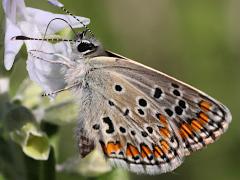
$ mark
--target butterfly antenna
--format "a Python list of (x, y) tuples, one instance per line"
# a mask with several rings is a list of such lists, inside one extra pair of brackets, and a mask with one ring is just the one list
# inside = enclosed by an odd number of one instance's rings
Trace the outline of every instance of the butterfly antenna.
[(75, 15), (65, 8), (64, 9), (64, 5), (61, 3), (55, 0), (48, 0), (49, 3), (57, 7), (58, 7), (67, 14), (71, 16), (76, 20), (82, 25), (83, 25), (83, 26), (86, 30), (87, 31), (94, 37), (94, 33), (86, 26), (88, 25), (86, 25), (75, 16)]
[(62, 7), (60, 7), (63, 11), (71, 16), (81, 24), (82, 24), (87, 31), (93, 36), (94, 36), (93, 32), (86, 26), (88, 25), (86, 25), (81, 21), (73, 14), (68, 10), (66, 8)]
[(63, 21), (70, 27), (72, 31), (75, 35), (76, 37), (77, 35), (77, 34), (69, 22), (62, 18), (55, 18), (51, 20), (48, 24), (43, 37), (45, 38), (47, 33), (47, 31), (50, 25), (53, 21), (59, 20)]
[[(46, 39), (47, 32), (49, 28), (49, 27), (53, 21), (60, 20), (64, 22), (70, 27), (72, 31), (75, 35), (76, 37), (77, 35), (77, 34), (73, 28), (70, 24), (70, 23), (65, 20), (66, 19), (60, 18), (55, 18), (51, 20), (50, 21), (48, 24), (44, 33), (43, 39)], [(43, 44), (41, 44), (40, 46), (41, 48)], [(61, 40), (60, 38), (59, 41)]]
[(77, 35), (77, 34), (73, 28), (65, 19), (61, 18), (55, 18), (53, 19), (49, 22), (45, 31), (44, 34), (43, 38), (33, 38), (25, 36), (19, 35), (21, 36), (15, 36), (10, 39), (13, 40), (29, 40), (40, 41), (55, 42), (63, 42), (61, 41), (68, 42), (79, 42), (76, 40), (67, 39), (57, 38), (45, 38), (47, 33), (47, 31), (51, 23), (56, 20), (61, 20), (65, 22), (71, 29), (75, 35), (76, 37)]
[(15, 36), (10, 39), (13, 40), (27, 40), (40, 41), (55, 42), (63, 42), (61, 41), (70, 42), (81, 42), (78, 40), (65, 39), (59, 38), (33, 38), (25, 36), (19, 35), (21, 36)]

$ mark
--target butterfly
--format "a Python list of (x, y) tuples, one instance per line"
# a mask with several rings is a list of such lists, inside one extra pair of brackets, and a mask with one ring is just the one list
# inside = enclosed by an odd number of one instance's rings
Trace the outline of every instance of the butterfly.
[[(105, 50), (100, 42), (94, 37), (89, 29), (85, 26), (86, 30), (78, 34), (74, 42), (73, 53), (76, 58), (62, 59), (62, 65), (67, 67), (65, 78), (67, 85), (63, 90), (71, 89), (77, 98), (77, 102), (79, 105), (78, 127), (76, 131), (77, 142), (79, 149), (80, 156), (83, 158), (96, 148), (103, 152), (106, 158), (112, 166), (119, 167), (140, 174), (158, 174), (173, 171), (182, 163), (184, 158), (193, 152), (199, 150), (216, 141), (227, 129), (232, 118), (230, 112), (226, 106), (199, 90), (164, 73), (112, 52)], [(20, 36), (15, 39), (31, 40), (31, 38)]]

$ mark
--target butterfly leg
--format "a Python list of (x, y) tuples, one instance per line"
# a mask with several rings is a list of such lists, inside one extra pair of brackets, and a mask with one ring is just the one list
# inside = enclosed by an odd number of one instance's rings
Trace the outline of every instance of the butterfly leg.
[[(69, 62), (67, 58), (61, 55), (57, 54), (44, 52), (36, 50), (30, 50), (28, 53), (34, 58), (35, 58), (42, 61), (48, 62), (54, 64), (60, 64), (68, 67), (69, 69), (70, 65), (69, 67)], [(63, 59), (65, 61), (58, 61), (46, 59), (36, 55), (31, 52), (36, 52), (43, 53), (49, 55), (53, 55), (58, 57), (59, 58)]]
[(77, 82), (79, 83), (76, 83), (72, 85), (66, 87), (62, 89), (57, 90), (52, 92), (42, 94), (42, 96), (49, 96), (56, 95), (61, 92), (69, 90), (77, 86), (81, 86), (81, 82)]

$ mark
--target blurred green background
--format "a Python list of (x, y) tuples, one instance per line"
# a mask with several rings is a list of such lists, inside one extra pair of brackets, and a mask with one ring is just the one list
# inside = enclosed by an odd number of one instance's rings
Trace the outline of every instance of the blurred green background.
[[(65, 7), (75, 14), (86, 17), (91, 19), (90, 27), (103, 44), (105, 48), (130, 58), (171, 75), (202, 90), (225, 104), (230, 110), (233, 116), (233, 120), (227, 133), (222, 136), (220, 140), (201, 151), (197, 152), (186, 158), (184, 163), (173, 172), (156, 176), (146, 176), (129, 173), (124, 177), (134, 180), (142, 180), (148, 178), (148, 180), (162, 179), (167, 180), (180, 180), (184, 179), (205, 180), (215, 179), (222, 180), (235, 180), (240, 179), (240, 113), (239, 109), (240, 105), (240, 25), (239, 21), (240, 13), (240, 0), (203, 0), (199, 1), (193, 0), (151, 0), (147, 1), (141, 0), (93, 0), (89, 1), (85, 0), (61, 0)], [(59, 158), (56, 160), (60, 162), (72, 154), (77, 152), (73, 136), (73, 125), (60, 128)], [(14, 69), (10, 72), (6, 72), (3, 67), (3, 59), (0, 59), (0, 76), (11, 76), (12, 88), (17, 88), (26, 75), (25, 64), (24, 60), (15, 64)], [(33, 7), (58, 13), (63, 13), (58, 9), (51, 6), (45, 1), (27, 0), (27, 5)], [(63, 180), (72, 179), (88, 179), (84, 177), (79, 178), (77, 175), (66, 173), (61, 173), (57, 175), (57, 179)], [(99, 179), (123, 179), (117, 172), (115, 176), (102, 175)], [(3, 57), (3, 41), (1, 41), (1, 57)], [(4, 22), (3, 14), (1, 11), (1, 21)]]

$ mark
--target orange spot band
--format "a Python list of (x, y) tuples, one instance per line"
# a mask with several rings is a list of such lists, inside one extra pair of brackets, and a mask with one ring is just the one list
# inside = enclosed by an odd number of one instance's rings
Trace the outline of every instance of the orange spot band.
[(157, 158), (162, 156), (163, 154), (163, 153), (160, 147), (156, 145), (154, 145), (153, 150), (154, 156)]
[(150, 157), (152, 154), (152, 152), (148, 146), (144, 144), (142, 144), (141, 147), (141, 154), (142, 158), (145, 158), (146, 156)]
[(134, 146), (130, 144), (128, 144), (127, 147), (126, 151), (126, 155), (129, 157), (135, 157), (139, 155), (140, 155), (140, 154), (137, 148)]
[(212, 104), (206, 101), (201, 101), (199, 104), (199, 105), (202, 110), (208, 111), (212, 110), (210, 109), (212, 106)]
[(194, 118), (191, 122), (191, 127), (196, 131), (200, 131), (203, 127), (202, 128), (201, 124), (198, 124), (200, 123), (196, 120)]
[(168, 123), (166, 117), (164, 115), (160, 115), (159, 117), (160, 121), (163, 125), (168, 126)]
[(181, 128), (185, 131), (188, 133), (186, 134), (192, 135), (192, 131), (189, 129), (191, 129), (188, 124), (184, 123), (186, 124), (182, 124)]
[(170, 149), (170, 147), (168, 143), (164, 140), (161, 140), (160, 143), (162, 147), (163, 152), (166, 154), (167, 154)]
[(208, 116), (204, 113), (202, 112), (199, 113), (200, 119), (201, 117), (204, 121), (208, 122), (209, 120)]
[(118, 142), (114, 143), (112, 142), (108, 142), (106, 150), (107, 154), (110, 155), (114, 153), (116, 153), (120, 151), (121, 147), (120, 143)]
[(163, 127), (159, 127), (160, 135), (166, 138), (169, 138), (170, 137), (170, 133), (168, 129)]

